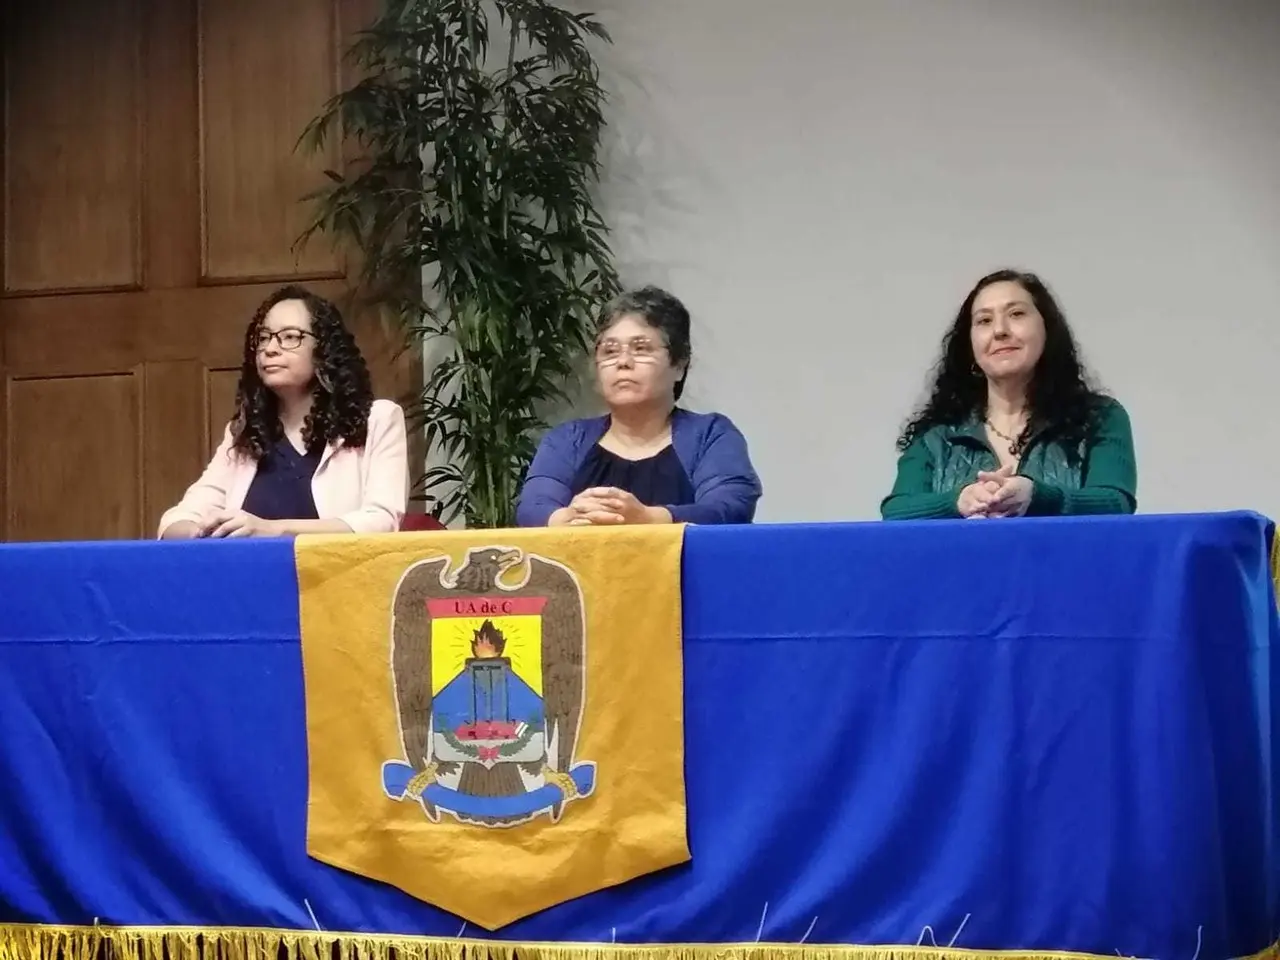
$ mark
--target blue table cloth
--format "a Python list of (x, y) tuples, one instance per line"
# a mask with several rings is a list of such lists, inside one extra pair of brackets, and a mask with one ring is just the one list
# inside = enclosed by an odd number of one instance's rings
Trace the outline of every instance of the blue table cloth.
[[(1268, 562), (1270, 523), (1252, 513), (1197, 516), (688, 529), (684, 563), (687, 778), (692, 864), (536, 914), (495, 935), (511, 941), (738, 942), (941, 945), (1213, 960), (1249, 955), (1272, 944), (1280, 927), (1280, 814), (1277, 790), (1278, 625)], [(296, 583), (289, 541), (14, 545), (0, 546), (0, 922), (301, 928), (456, 937), (461, 922), (397, 891), (309, 860), (304, 848), (307, 783)]]

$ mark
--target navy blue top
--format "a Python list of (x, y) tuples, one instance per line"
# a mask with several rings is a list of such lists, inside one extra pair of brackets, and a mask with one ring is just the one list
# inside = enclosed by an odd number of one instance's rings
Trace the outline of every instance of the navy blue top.
[(637, 460), (629, 460), (605, 449), (597, 443), (588, 452), (576, 472), (570, 487), (573, 497), (591, 487), (613, 487), (629, 492), (644, 505), (680, 505), (694, 503), (695, 492), (691, 481), (672, 444), (650, 457)]
[(305, 454), (299, 453), (287, 438), (280, 438), (258, 462), (257, 471), (246, 495), (242, 509), (260, 518), (270, 520), (319, 519), (311, 487), (312, 478), (319, 464), (325, 449), (322, 445)]

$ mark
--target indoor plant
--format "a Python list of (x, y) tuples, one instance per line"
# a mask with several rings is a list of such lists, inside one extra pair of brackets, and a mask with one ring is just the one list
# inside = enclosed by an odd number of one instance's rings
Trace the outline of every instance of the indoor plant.
[(316, 214), (303, 239), (322, 231), (353, 245), (359, 257), (359, 299), (392, 315), (432, 358), (415, 422), (425, 423), (429, 455), (436, 463), (423, 476), (423, 496), (445, 522), (462, 515), (469, 526), (508, 526), (514, 523), (514, 500), (548, 414), (554, 413), (590, 342), (593, 313), (619, 286), (595, 197), (604, 94), (588, 40), (610, 38), (592, 14), (573, 14), (546, 0), (387, 0), (382, 13), (347, 51), (363, 79), (331, 100), (303, 134), (302, 143), (317, 149), (331, 137), (344, 137), (353, 160), (344, 171), (326, 171), (330, 182), (312, 197)]

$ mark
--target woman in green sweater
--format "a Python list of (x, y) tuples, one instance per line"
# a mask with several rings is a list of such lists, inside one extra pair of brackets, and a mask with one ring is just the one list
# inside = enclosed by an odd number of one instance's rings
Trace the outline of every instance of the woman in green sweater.
[(880, 507), (884, 519), (966, 518), (1133, 513), (1136, 507), (1136, 466), (1129, 418), (1122, 405), (1090, 387), (1065, 316), (1042, 281), (1031, 273), (1003, 269), (980, 280), (968, 295), (944, 341), (930, 398), (905, 427), (898, 441), (900, 454), (895, 485)]

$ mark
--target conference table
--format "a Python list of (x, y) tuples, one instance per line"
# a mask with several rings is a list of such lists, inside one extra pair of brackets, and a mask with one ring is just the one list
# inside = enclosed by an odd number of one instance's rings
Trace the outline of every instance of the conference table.
[[(624, 957), (628, 946), (725, 944), (826, 945), (825, 957), (860, 944), (897, 947), (876, 957), (937, 956), (932, 947), (1222, 960), (1267, 952), (1280, 934), (1280, 633), (1270, 562), (1273, 526), (1265, 517), (1247, 514), (707, 527), (686, 530), (682, 565), (688, 863), (533, 915), (483, 937), (503, 944), (604, 945)], [(267, 929), (468, 941), (481, 933), (400, 891), (317, 862), (306, 855), (307, 763), (296, 572), (290, 540), (18, 544), (0, 545), (0, 925), (0, 956), (32, 924), (93, 928)]]

